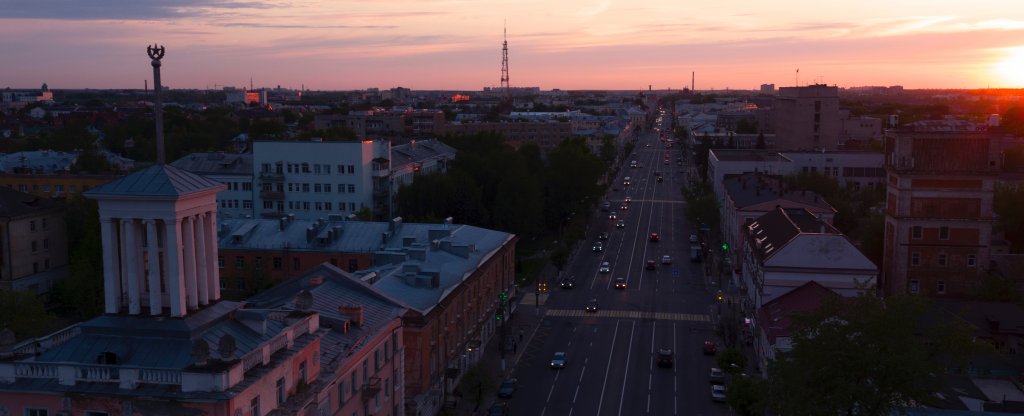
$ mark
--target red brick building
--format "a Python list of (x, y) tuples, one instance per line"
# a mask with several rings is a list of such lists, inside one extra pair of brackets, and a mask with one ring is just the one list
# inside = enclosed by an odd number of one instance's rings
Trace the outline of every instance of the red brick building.
[(965, 295), (989, 265), (993, 223), (993, 192), (999, 167), (994, 134), (975, 131), (924, 131), (912, 127), (889, 134), (885, 141), (887, 191), (883, 264), (880, 288), (884, 294), (919, 293), (935, 297), (955, 297)]

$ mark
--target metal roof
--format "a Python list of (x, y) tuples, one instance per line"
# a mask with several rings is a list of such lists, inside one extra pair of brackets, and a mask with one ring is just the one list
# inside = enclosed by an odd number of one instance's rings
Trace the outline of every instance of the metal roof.
[(154, 165), (126, 176), (104, 184), (85, 192), (86, 196), (94, 197), (101, 196), (111, 196), (178, 197), (209, 190), (224, 190), (224, 185), (199, 175), (185, 171), (169, 165)]
[(250, 152), (241, 154), (218, 152), (200, 152), (187, 155), (171, 163), (170, 165), (186, 171), (201, 175), (216, 175), (253, 176), (253, 156)]

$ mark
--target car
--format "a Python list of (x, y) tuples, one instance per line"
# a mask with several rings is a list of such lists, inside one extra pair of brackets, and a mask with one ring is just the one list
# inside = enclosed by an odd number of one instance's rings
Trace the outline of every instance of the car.
[(513, 378), (509, 379), (505, 379), (499, 387), (497, 392), (497, 396), (501, 398), (508, 398), (512, 397), (516, 389), (516, 379)]
[(715, 342), (710, 340), (706, 340), (703, 344), (702, 350), (704, 355), (713, 355), (717, 353), (717, 346)]
[(574, 288), (575, 284), (575, 279), (572, 277), (566, 277), (568, 278), (563, 278), (560, 283), (560, 287), (564, 289), (570, 289)]
[(598, 303), (596, 298), (591, 298), (588, 302), (585, 307), (585, 312), (597, 312), (598, 308)]
[(656, 264), (654, 260), (648, 260), (646, 263), (646, 269), (649, 270), (656, 270)]
[(629, 180), (625, 180), (623, 183), (624, 188), (625, 187), (627, 187), (632, 183)]
[(672, 260), (670, 255), (663, 255), (661, 258), (661, 263), (664, 265), (668, 265), (672, 264)]
[(620, 206), (620, 210), (622, 210), (624, 211), (629, 209), (629, 205), (625, 204), (624, 204)]
[(608, 219), (611, 220), (616, 220), (618, 217), (618, 213), (615, 211), (613, 211), (609, 213)]
[(603, 261), (599, 266), (599, 270), (597, 270), (601, 273), (610, 273), (611, 267), (610, 268), (610, 263), (606, 261)]
[(658, 176), (656, 179), (656, 182), (660, 182), (659, 183), (664, 181), (662, 176)]
[(614, 287), (617, 289), (626, 289), (627, 284), (626, 279), (622, 278), (616, 278), (614, 282)]
[(697, 243), (699, 242), (698, 237), (694, 234), (690, 234), (689, 238), (689, 242), (692, 243)]
[(709, 374), (709, 380), (711, 384), (724, 384), (725, 379), (725, 375), (723, 370), (718, 368), (711, 368)]
[(550, 367), (554, 369), (560, 369), (565, 367), (567, 360), (567, 353), (559, 351), (554, 353), (553, 357), (550, 362)]
[(616, 224), (616, 228), (623, 228), (625, 227), (625, 223), (623, 220), (619, 220)]
[(606, 201), (603, 201), (601, 205), (601, 210), (606, 212), (610, 210), (611, 205), (610, 202)]
[(649, 240), (652, 242), (656, 242), (660, 241), (660, 236), (658, 233), (654, 232), (651, 232), (649, 236)]
[(488, 411), (488, 416), (506, 416), (510, 414), (509, 406), (507, 402), (500, 402), (500, 401), (492, 404)]
[(711, 400), (715, 402), (726, 402), (726, 390), (724, 385), (716, 384), (711, 386)]
[(600, 234), (599, 232), (598, 239), (601, 240), (608, 240), (609, 238), (609, 233), (607, 232), (601, 232)]
[(592, 248), (593, 253), (594, 252), (603, 252), (604, 248), (603, 243), (599, 241), (595, 242)]
[(673, 353), (672, 349), (666, 348), (662, 348), (658, 350), (657, 355), (656, 361), (658, 367), (673, 367)]
[(632, 200), (631, 197), (628, 196), (624, 198), (624, 203), (631, 203)]
[(637, 168), (638, 166), (638, 162), (636, 160), (632, 160), (634, 161), (631, 161), (630, 166), (633, 168)]

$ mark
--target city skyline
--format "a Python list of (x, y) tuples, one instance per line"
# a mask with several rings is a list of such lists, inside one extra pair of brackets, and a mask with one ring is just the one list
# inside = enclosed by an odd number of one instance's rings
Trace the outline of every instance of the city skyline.
[(168, 48), (163, 84), (175, 88), (248, 87), (250, 78), (256, 87), (308, 88), (314, 90), (344, 90), (401, 86), (416, 89), (473, 90), (500, 84), (502, 25), (508, 25), (510, 84), (514, 87), (536, 86), (545, 89), (679, 89), (690, 86), (690, 72), (696, 72), (696, 89), (755, 89), (762, 83), (774, 83), (777, 87), (821, 83), (845, 87), (869, 85), (902, 85), (908, 88), (1024, 88), (1024, 10), (1005, 0), (982, 0), (969, 5), (956, 1), (856, 2), (821, 4), (795, 0), (769, 3), (746, 1), (717, 5), (665, 1), (637, 6), (621, 1), (547, 3), (538, 1), (298, 1), (283, 5), (271, 1), (181, 0), (155, 3), (111, 0), (84, 3), (68, 0), (12, 0), (0, 12), (0, 46), (8, 62), (2, 87), (35, 88), (45, 82), (53, 88), (141, 88), (151, 75), (146, 67), (137, 64), (146, 45), (156, 42)]

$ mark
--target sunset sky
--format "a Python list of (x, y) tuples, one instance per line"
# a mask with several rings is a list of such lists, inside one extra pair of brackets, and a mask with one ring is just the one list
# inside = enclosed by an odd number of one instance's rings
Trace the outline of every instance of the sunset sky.
[(696, 89), (754, 89), (764, 82), (784, 86), (799, 84), (819, 82), (841, 86), (902, 85), (908, 88), (1024, 87), (1024, 5), (1018, 0), (859, 0), (855, 1), (747, 0), (696, 1), (692, 0), (343, 0), (0, 0), (0, 88), (36, 88), (45, 81), (53, 88), (142, 88), (151, 71), (145, 51), (147, 44), (158, 43), (167, 47), (162, 74), (164, 84), (174, 88), (206, 88), (255, 85), (328, 90), (404, 87), (416, 89), (476, 90), (499, 84), (503, 22), (507, 22), (511, 85), (546, 89), (600, 89), (681, 88), (689, 85), (691, 70), (696, 72)]

